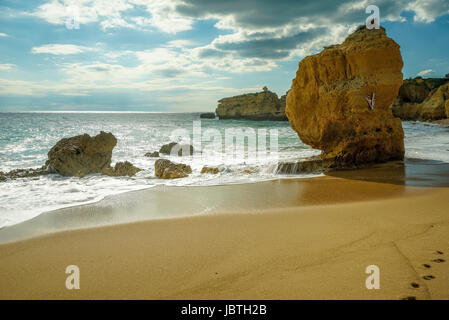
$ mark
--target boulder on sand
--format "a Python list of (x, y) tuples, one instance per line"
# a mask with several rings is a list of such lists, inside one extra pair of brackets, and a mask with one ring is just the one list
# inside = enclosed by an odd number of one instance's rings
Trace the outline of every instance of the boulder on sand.
[(331, 159), (330, 168), (349, 168), (358, 167), (365, 164), (403, 159), (404, 153), (403, 131), (400, 119), (393, 117), (390, 107), (402, 84), (402, 71), (403, 63), (398, 44), (388, 37), (384, 28), (369, 30), (363, 26), (359, 28), (341, 44), (325, 48), (322, 52), (305, 58), (300, 62), (297, 73), (287, 97), (286, 113), (292, 127), (296, 131), (303, 142), (322, 151), (321, 159)]
[(159, 178), (166, 179), (170, 179), (183, 178), (188, 176), (188, 174), (192, 173), (192, 169), (189, 165), (181, 164), (174, 163), (166, 159), (158, 159), (155, 163), (155, 176)]

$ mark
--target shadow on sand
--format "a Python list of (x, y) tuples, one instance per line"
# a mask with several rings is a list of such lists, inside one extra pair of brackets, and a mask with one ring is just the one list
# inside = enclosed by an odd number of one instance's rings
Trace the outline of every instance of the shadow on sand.
[(329, 172), (325, 175), (347, 179), (385, 183), (408, 186), (431, 187), (449, 187), (449, 163), (431, 160), (414, 159), (413, 158), (402, 161), (398, 161), (375, 165), (371, 167), (357, 170), (345, 170)]

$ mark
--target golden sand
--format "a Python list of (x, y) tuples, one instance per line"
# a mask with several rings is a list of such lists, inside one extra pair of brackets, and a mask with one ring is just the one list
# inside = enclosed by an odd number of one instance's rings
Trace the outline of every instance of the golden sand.
[[(145, 221), (112, 226), (60, 232), (0, 246), (0, 298), (5, 299), (288, 299), (399, 299), (409, 297), (420, 299), (449, 299), (449, 187), (407, 187), (400, 184), (364, 181), (353, 176), (351, 178), (327, 177), (312, 179), (275, 181), (268, 183), (245, 185), (246, 193), (241, 190), (241, 197), (265, 199), (280, 189), (275, 186), (288, 186), (290, 200), (297, 191), (297, 199), (279, 209), (274, 208), (215, 213), (197, 216)], [(77, 265), (80, 270), (80, 290), (67, 290), (65, 269), (69, 265)], [(377, 265), (380, 269), (380, 289), (368, 290), (364, 284), (368, 275), (364, 271), (368, 265)], [(216, 186), (191, 191), (198, 195), (213, 191)], [(432, 275), (428, 281), (422, 277)], [(412, 283), (418, 284), (418, 288), (412, 287)]]

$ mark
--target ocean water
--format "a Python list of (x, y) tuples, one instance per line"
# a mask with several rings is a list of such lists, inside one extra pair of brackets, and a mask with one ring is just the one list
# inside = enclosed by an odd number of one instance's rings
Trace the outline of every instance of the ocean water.
[[(277, 161), (296, 160), (319, 154), (319, 152), (302, 143), (290, 127), (289, 122), (199, 119), (199, 113), (68, 113), (0, 113), (0, 171), (6, 172), (18, 168), (34, 168), (42, 166), (47, 158), (47, 153), (56, 142), (62, 138), (87, 133), (94, 136), (101, 131), (112, 132), (119, 141), (113, 151), (112, 163), (127, 160), (143, 170), (132, 177), (109, 177), (98, 174), (89, 175), (83, 178), (63, 177), (55, 174), (33, 178), (18, 179), (0, 183), (0, 227), (15, 224), (30, 219), (43, 212), (65, 207), (99, 201), (105, 196), (162, 185), (193, 186), (244, 183), (290, 177), (275, 174)], [(436, 125), (417, 122), (404, 122), (406, 153), (407, 157), (438, 160), (449, 162), (449, 129), (442, 129)], [(154, 162), (158, 159), (143, 156), (148, 152), (157, 151), (163, 145), (173, 140), (185, 142), (192, 138), (194, 130), (198, 131), (201, 126), (201, 131), (203, 152), (196, 152), (189, 157), (162, 156), (173, 161), (189, 164), (194, 172), (188, 178), (169, 180), (157, 179), (154, 175)], [(248, 140), (244, 140), (246, 152), (237, 146), (233, 154), (226, 147), (226, 132), (233, 129), (240, 129), (255, 133), (258, 143), (265, 141), (267, 146), (267, 152), (257, 153), (257, 146), (248, 145)], [(199, 173), (204, 165), (220, 167), (220, 173), (216, 175)], [(221, 140), (213, 147), (206, 135), (218, 132)], [(270, 145), (270, 133), (277, 134), (276, 144)], [(173, 137), (177, 133), (184, 133), (184, 140), (179, 136)], [(266, 129), (266, 137), (262, 134)], [(248, 169), (251, 173), (243, 172)]]

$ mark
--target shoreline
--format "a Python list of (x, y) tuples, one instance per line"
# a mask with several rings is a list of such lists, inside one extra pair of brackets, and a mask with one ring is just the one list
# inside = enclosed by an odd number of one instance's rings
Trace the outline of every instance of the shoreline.
[[(448, 165), (440, 166), (426, 162), (411, 164), (406, 171), (394, 164), (356, 171), (338, 172), (345, 177), (329, 176), (310, 179), (290, 179), (248, 185), (194, 188), (178, 187), (152, 195), (149, 191), (135, 192), (106, 204), (85, 206), (85, 216), (79, 221), (88, 221), (112, 209), (121, 214), (130, 214), (130, 203), (147, 210), (153, 205), (161, 209), (161, 203), (171, 203), (165, 210), (187, 210), (183, 203), (208, 204), (229, 204), (207, 214), (141, 221), (57, 232), (0, 245), (0, 299), (302, 299), (400, 299), (410, 297), (421, 299), (449, 299), (449, 213), (447, 209), (449, 186), (436, 186), (441, 179), (449, 183)], [(381, 290), (365, 289), (365, 267), (375, 264), (381, 269)], [(81, 290), (67, 290), (65, 269), (69, 264), (80, 267)], [(55, 226), (64, 225), (72, 217), (69, 213), (49, 216), (47, 222)], [(429, 181), (423, 181), (422, 176), (426, 170)], [(414, 174), (408, 173), (411, 167), (417, 170)], [(434, 276), (429, 281), (422, 278), (429, 275)], [(411, 283), (419, 284), (419, 288), (412, 288)], [(391, 181), (381, 181), (388, 176)], [(161, 197), (160, 203), (153, 202)]]
[[(435, 258), (447, 258), (449, 251), (449, 214), (446, 209), (449, 188), (429, 188), (421, 195), (413, 192), (387, 199), (262, 210), (257, 213), (228, 213), (145, 221), (111, 226), (61, 232), (0, 246), (0, 298), (7, 299), (249, 299), (398, 299), (413, 296), (419, 299), (449, 299), (449, 272), (445, 263), (432, 263)], [(65, 289), (65, 267), (74, 264), (79, 266), (81, 275), (81, 290), (69, 290)], [(364, 287), (366, 276), (365, 267), (373, 264), (378, 265), (381, 271), (381, 290), (368, 290)], [(342, 182), (348, 194), (360, 189), (360, 184), (350, 180), (336, 178), (328, 181), (331, 189), (336, 181)], [(386, 185), (370, 182), (360, 183), (373, 186), (380, 191)], [(427, 273), (436, 277), (431, 281), (422, 280)], [(428, 262), (433, 268), (428, 270), (421, 266)], [(420, 289), (411, 288), (412, 282), (419, 283)]]
[[(274, 209), (327, 203), (336, 204), (342, 202), (364, 201), (384, 197), (392, 197), (385, 194), (379, 197), (378, 192), (369, 195), (365, 192), (361, 198), (352, 197), (341, 200), (335, 198), (331, 200), (321, 199), (304, 199), (297, 201), (292, 200), (299, 188), (297, 184), (308, 184), (325, 179), (338, 178), (406, 186), (403, 190), (394, 190), (397, 196), (400, 192), (412, 192), (415, 187), (449, 187), (449, 163), (433, 160), (411, 159), (401, 161), (394, 161), (356, 170), (346, 170), (334, 171), (319, 175), (298, 178), (293, 175), (259, 181), (239, 183), (228, 183), (219, 185), (198, 185), (176, 186), (157, 185), (106, 195), (100, 199), (41, 212), (33, 218), (11, 225), (0, 228), (0, 245), (47, 235), (57, 232), (102, 227), (153, 220), (178, 218), (205, 214), (243, 212), (256, 212), (263, 208), (269, 208)], [(263, 189), (270, 185), (274, 185), (276, 189), (275, 194), (284, 193), (284, 199), (270, 198), (271, 203), (254, 200), (242, 204), (237, 208), (228, 206), (223, 202), (216, 203), (216, 198), (209, 202), (207, 198), (198, 199), (197, 193), (224, 190), (238, 199), (241, 192), (245, 192), (247, 188)], [(159, 199), (161, 195), (179, 191), (186, 194), (182, 200), (188, 204), (191, 197), (200, 201), (196, 207), (184, 208), (184, 214), (174, 214), (168, 211), (176, 210), (176, 207), (164, 207), (162, 211), (160, 206), (166, 206), (170, 201), (165, 198)], [(150, 207), (146, 204), (138, 209), (133, 205), (143, 199), (158, 201), (158, 208)], [(124, 209), (117, 213), (115, 208), (118, 204), (132, 213), (123, 214)], [(289, 184), (294, 186), (291, 191)], [(285, 200), (289, 201), (286, 207)], [(149, 213), (141, 211), (154, 211)]]
[[(81, 203), (77, 203), (42, 211), (32, 218), (10, 225), (0, 227), (0, 245), (3, 244), (2, 237), (2, 233), (6, 230), (18, 228), (21, 229), (22, 225), (26, 225), (30, 223), (34, 223), (36, 220), (40, 220), (42, 215), (55, 215), (64, 214), (64, 212), (82, 210), (91, 206), (102, 205), (103, 203), (107, 204), (117, 197), (127, 199), (133, 201), (134, 195), (154, 191), (159, 192), (168, 189), (174, 192), (178, 189), (200, 188), (204, 189), (225, 187), (240, 186), (263, 184), (282, 181), (299, 181), (319, 178), (324, 176), (321, 174), (307, 174), (307, 176), (301, 177), (292, 176), (290, 177), (268, 178), (264, 180), (220, 184), (206, 185), (183, 185), (179, 186), (175, 185), (155, 185), (140, 187), (134, 190), (121, 191), (117, 193), (104, 195), (100, 198)], [(178, 216), (173, 217), (160, 217), (157, 219), (166, 219), (177, 218)], [(129, 223), (125, 221), (112, 224)], [(144, 220), (137, 220), (131, 222), (146, 221)], [(88, 227), (82, 227), (79, 229), (90, 228)], [(189, 216), (191, 215), (183, 215), (180, 217)], [(26, 239), (30, 239), (30, 237), (25, 238)], [(109, 225), (108, 223), (103, 226)]]

